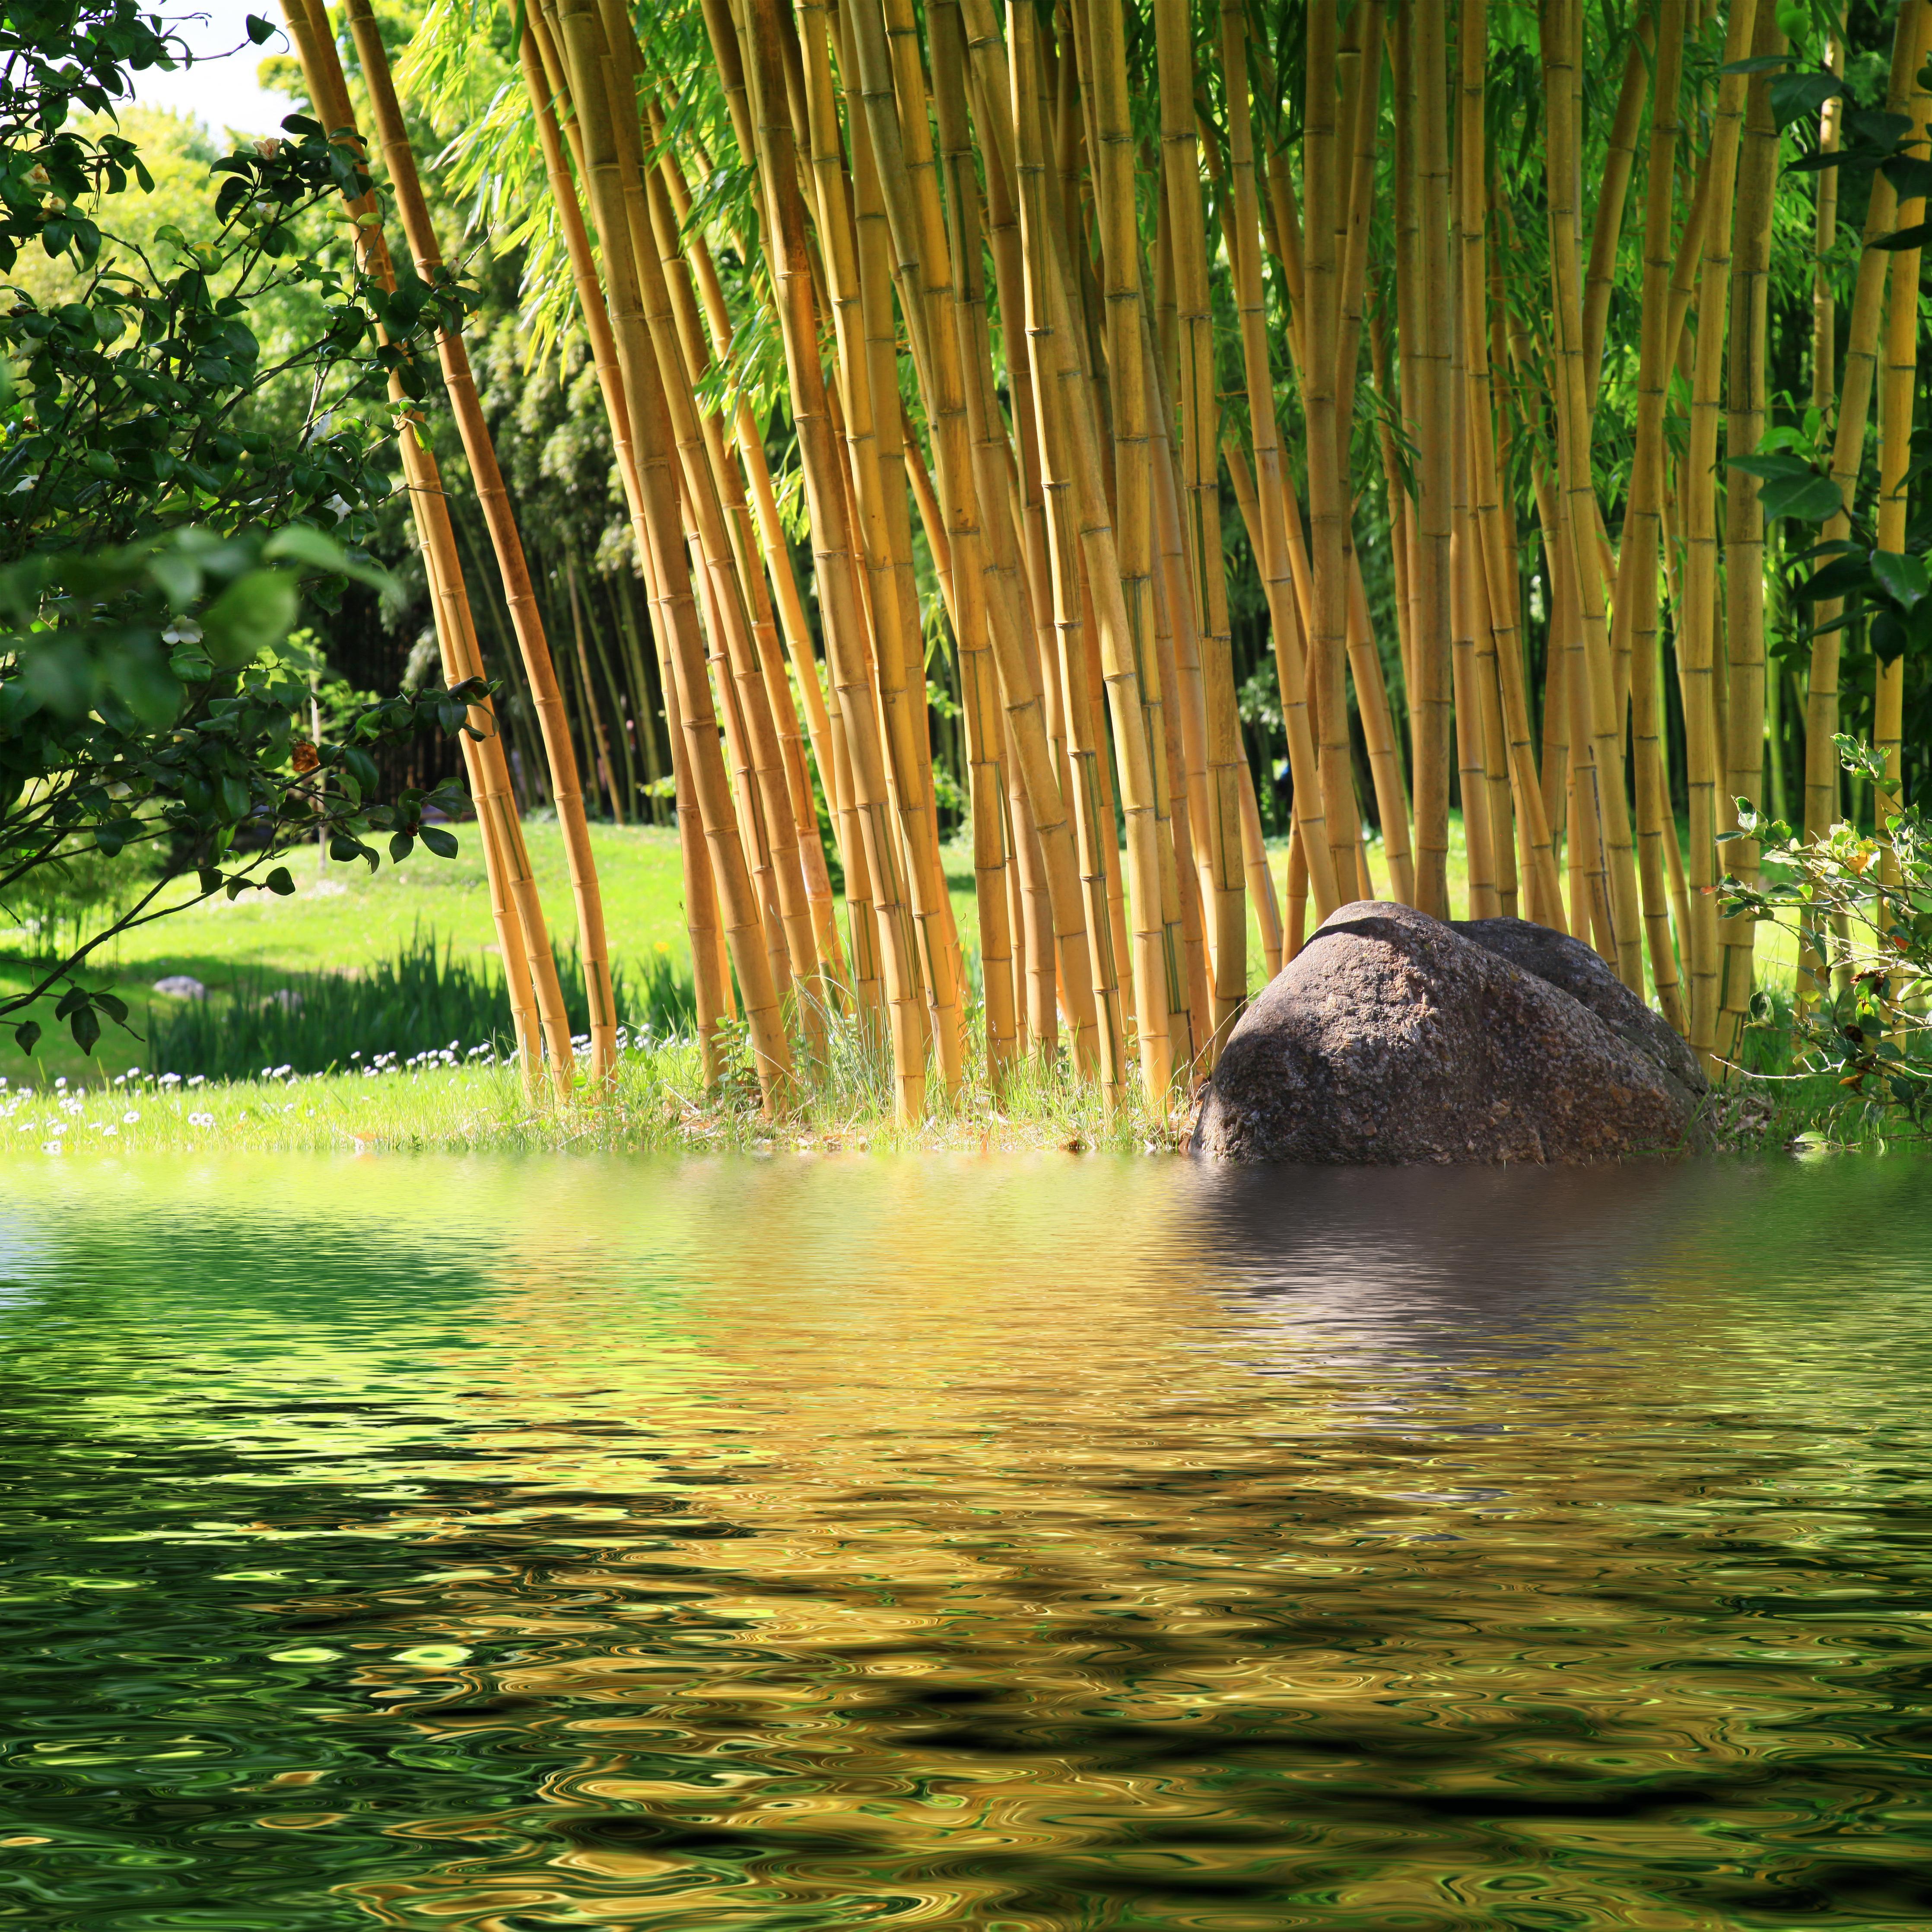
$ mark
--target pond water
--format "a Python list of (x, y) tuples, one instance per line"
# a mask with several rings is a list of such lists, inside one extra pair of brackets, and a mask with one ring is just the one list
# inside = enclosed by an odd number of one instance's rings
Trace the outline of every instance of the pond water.
[(1254, 1173), (1063, 1155), (968, 1160), (240, 1162), (8, 1169), (0, 1207), (0, 1926), (129, 1932), (824, 1928), (1728, 1928), (1932, 1924), (1932, 1167), (1901, 1160), (1638, 1167), (1600, 1172)]

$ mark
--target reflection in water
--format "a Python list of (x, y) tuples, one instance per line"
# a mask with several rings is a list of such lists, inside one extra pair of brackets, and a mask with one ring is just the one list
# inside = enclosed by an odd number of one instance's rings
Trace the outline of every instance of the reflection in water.
[(1932, 1924), (1927, 1864), (1928, 1196), (1922, 1166), (1662, 1166), (1583, 1172), (1271, 1172), (1062, 1157), (961, 1162), (276, 1163), (130, 1170), (131, 1208), (98, 1208), (74, 1174), (28, 1176), (0, 1217), (0, 1927), (353, 1928), (969, 1927), (989, 1932), (1126, 1928), (1869, 1926)]

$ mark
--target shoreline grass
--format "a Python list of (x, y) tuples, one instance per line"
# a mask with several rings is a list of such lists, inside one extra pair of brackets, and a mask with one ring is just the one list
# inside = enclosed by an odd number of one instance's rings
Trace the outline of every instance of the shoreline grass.
[[(645, 1040), (626, 1045), (610, 1088), (563, 1104), (530, 1101), (514, 1064), (434, 1052), (354, 1072), (218, 1081), (128, 1073), (101, 1086), (0, 1084), (0, 1163), (222, 1152), (365, 1156), (386, 1154), (619, 1154), (1095, 1152), (1164, 1156), (1186, 1150), (1196, 1107), (1180, 1096), (1163, 1115), (1148, 1108), (1137, 1094), (1111, 1110), (1097, 1090), (1064, 1067), (1018, 1069), (998, 1096), (970, 1076), (956, 1101), (937, 1096), (924, 1120), (904, 1124), (892, 1118), (890, 1075), (880, 1055), (835, 1037), (833, 1057), (790, 1114), (774, 1121), (758, 1112), (748, 1066), (734, 1067), (707, 1093), (695, 1042)], [(1748, 1156), (1898, 1149), (1923, 1138), (1877, 1102), (1844, 1091), (1829, 1076), (1748, 1073), (1712, 1093), (1702, 1122), (1709, 1153)]]
[(530, 1102), (514, 1064), (434, 1053), (363, 1071), (224, 1082), (126, 1074), (103, 1086), (0, 1087), (0, 1161), (211, 1151), (364, 1155), (387, 1152), (668, 1154), (770, 1150), (987, 1152), (1060, 1148), (1145, 1154), (1178, 1151), (1192, 1124), (1191, 1105), (1157, 1118), (1136, 1100), (1109, 1111), (1096, 1089), (1064, 1069), (1021, 1070), (998, 1098), (969, 1080), (956, 1102), (939, 1099), (922, 1122), (904, 1125), (892, 1118), (888, 1070), (834, 1064), (789, 1116), (774, 1122), (758, 1112), (749, 1078), (730, 1076), (707, 1094), (696, 1042), (649, 1041), (621, 1052), (611, 1088), (564, 1105)]

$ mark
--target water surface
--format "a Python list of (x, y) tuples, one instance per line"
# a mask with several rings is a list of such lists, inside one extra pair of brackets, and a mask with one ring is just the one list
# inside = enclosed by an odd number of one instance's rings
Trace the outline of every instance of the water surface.
[(1924, 1927), (1932, 1924), (1931, 1168), (1904, 1160), (1639, 1167), (1605, 1172), (1226, 1173), (1175, 1162), (1050, 1157), (949, 1161), (268, 1161), (8, 1168), (0, 1193), (0, 1919), (38, 1932), (599, 1928), (764, 1932), (871, 1925), (1067, 1932), (1094, 1928)]

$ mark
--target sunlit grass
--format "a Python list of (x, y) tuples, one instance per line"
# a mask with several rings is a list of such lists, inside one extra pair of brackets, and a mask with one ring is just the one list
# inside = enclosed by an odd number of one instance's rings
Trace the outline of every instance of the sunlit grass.
[(1064, 1064), (1016, 1068), (996, 1095), (975, 1068), (952, 1100), (932, 1084), (926, 1118), (914, 1124), (896, 1119), (886, 1057), (848, 1023), (836, 1023), (825, 1060), (806, 1070), (795, 1107), (777, 1120), (761, 1112), (749, 1066), (737, 1059), (709, 1091), (696, 1042), (621, 1038), (616, 1076), (608, 1088), (593, 1092), (583, 1080), (572, 1101), (529, 1096), (515, 1065), (428, 1048), (406, 1062), (392, 1054), (359, 1072), (217, 1082), (125, 1072), (104, 1085), (0, 1086), (0, 1160), (70, 1160), (143, 1153), (659, 1152), (773, 1150), (992, 1151), (1049, 1146), (1159, 1153), (1178, 1146), (1189, 1124), (1184, 1100), (1157, 1115), (1133, 1093), (1114, 1106)]

